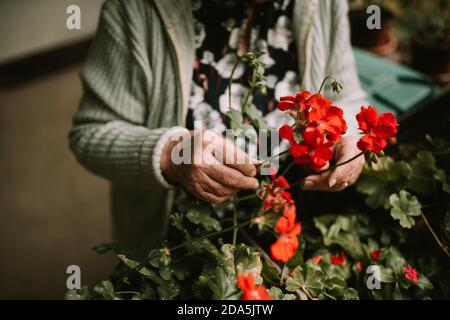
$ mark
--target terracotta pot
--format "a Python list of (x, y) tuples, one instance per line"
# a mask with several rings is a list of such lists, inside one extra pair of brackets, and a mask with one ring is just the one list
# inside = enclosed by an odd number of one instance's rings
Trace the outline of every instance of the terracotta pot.
[(450, 48), (440, 47), (430, 47), (422, 44), (413, 37), (411, 43), (411, 65), (416, 69), (428, 75), (434, 79), (438, 81), (446, 82), (450, 81)]
[(381, 10), (381, 29), (368, 29), (366, 23), (369, 16), (365, 11), (350, 11), (349, 16), (351, 31), (351, 38), (352, 44), (356, 46), (376, 54), (385, 55), (392, 53), (398, 48), (398, 41), (393, 31), (393, 17), (389, 12)]

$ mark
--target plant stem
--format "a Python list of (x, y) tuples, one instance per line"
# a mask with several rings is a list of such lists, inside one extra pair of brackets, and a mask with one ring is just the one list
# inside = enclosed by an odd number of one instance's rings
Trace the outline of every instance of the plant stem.
[(319, 94), (321, 93), (326, 82), (330, 79), (332, 79), (336, 81), (337, 83), (337, 79), (334, 76), (330, 75), (329, 75), (325, 77), (322, 82), (318, 92)]
[(421, 216), (425, 224), (429, 230), (435, 240), (440, 247), (450, 259), (450, 252), (448, 246), (447, 246), (441, 242), (439, 238), (431, 226), (428, 220), (424, 214), (422, 213), (421, 212)]
[(216, 205), (215, 208), (222, 208), (227, 206), (230, 204), (235, 203), (237, 204), (244, 201), (256, 198), (259, 196), (256, 194), (249, 194), (251, 195), (243, 196), (244, 197), (229, 200), (219, 205)]
[(333, 300), (337, 300), (335, 297), (329, 294), (324, 291), (323, 293), (322, 291), (322, 294)]
[(280, 286), (284, 285), (283, 284), (286, 273), (287, 267), (286, 262), (283, 266), (283, 267), (280, 279)]
[(262, 167), (263, 165), (263, 167), (271, 163), (271, 160), (276, 159), (278, 157), (280, 157), (285, 154), (290, 152), (290, 150), (288, 149), (286, 150), (285, 150), (273, 156), (269, 157), (269, 160), (261, 164)]
[(231, 227), (223, 229), (222, 230), (206, 234), (197, 238), (188, 240), (181, 244), (171, 248), (168, 250), (172, 252), (178, 249), (182, 248), (191, 243), (205, 239), (225, 233), (230, 231), (244, 227), (252, 223), (254, 219), (250, 219), (250, 220), (243, 222), (240, 223), (235, 226), (234, 225)]
[(233, 231), (233, 246), (237, 245), (236, 244), (237, 236), (238, 229), (236, 228), (237, 224), (237, 208), (236, 195), (234, 195), (233, 198), (233, 225), (235, 228)]
[(282, 173), (281, 176), (285, 176), (287, 174), (294, 164), (294, 160), (292, 160)]
[(233, 67), (228, 84), (228, 104), (229, 109), (231, 109), (231, 88), (233, 80), (233, 77), (236, 69), (239, 64), (242, 60), (243, 57), (241, 55), (237, 60)]

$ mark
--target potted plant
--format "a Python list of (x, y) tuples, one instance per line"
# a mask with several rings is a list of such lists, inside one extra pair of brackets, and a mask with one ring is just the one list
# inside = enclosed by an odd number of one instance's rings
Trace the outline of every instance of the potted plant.
[[(397, 2), (392, 0), (388, 1), (384, 0), (349, 0), (349, 5), (350, 9), (349, 13), (349, 17), (351, 29), (351, 40), (353, 45), (359, 47), (376, 54), (383, 55), (387, 55), (395, 51), (398, 46), (398, 41), (396, 36), (393, 31), (394, 19), (401, 11)], [(380, 21), (381, 27), (378, 29), (369, 29), (367, 26), (367, 21), (371, 14), (367, 12), (367, 8), (371, 5), (377, 5), (380, 9)]]
[(434, 79), (438, 81), (446, 82), (450, 81), (450, 2), (446, 0), (430, 0), (426, 1), (414, 1), (408, 4), (411, 12), (408, 16), (409, 27), (411, 31), (411, 65), (415, 68), (429, 75)]

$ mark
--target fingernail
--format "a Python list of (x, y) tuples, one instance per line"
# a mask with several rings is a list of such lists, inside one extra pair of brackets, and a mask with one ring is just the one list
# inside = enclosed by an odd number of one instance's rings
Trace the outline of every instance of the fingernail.
[(314, 186), (314, 182), (310, 181), (306, 181), (303, 183), (303, 187), (305, 188), (309, 188)]
[(263, 163), (259, 160), (257, 160), (252, 158), (251, 160), (250, 158), (251, 164), (256, 165), (260, 165)]
[(335, 179), (331, 179), (329, 182), (329, 187), (331, 188), (336, 184), (337, 180)]
[(257, 189), (259, 187), (259, 183), (257, 180), (254, 184), (254, 188)]

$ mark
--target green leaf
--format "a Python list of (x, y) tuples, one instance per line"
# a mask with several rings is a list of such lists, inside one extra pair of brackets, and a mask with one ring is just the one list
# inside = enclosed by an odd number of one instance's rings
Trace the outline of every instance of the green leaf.
[(245, 114), (251, 121), (255, 128), (260, 129), (268, 129), (270, 128), (267, 123), (260, 110), (253, 104), (248, 104), (245, 110)]
[(433, 285), (432, 284), (423, 274), (419, 274), (419, 279), (417, 283), (414, 284), (421, 289), (425, 290), (429, 289), (429, 290), (433, 289)]
[(391, 247), (386, 250), (386, 265), (393, 270), (396, 275), (401, 274), (403, 273), (403, 269), (406, 264), (406, 262), (399, 250), (394, 247)]
[(395, 220), (399, 220), (400, 224), (403, 228), (411, 228), (415, 223), (414, 216), (418, 216), (422, 213), (421, 209), (421, 205), (416, 197), (411, 195), (409, 192), (402, 190), (397, 194), (392, 194), (389, 199), (389, 202), (392, 207), (391, 210), (391, 215)]
[(114, 292), (114, 288), (112, 283), (110, 282), (112, 281), (102, 281), (98, 286), (97, 284), (94, 288), (94, 291), (105, 299), (118, 299), (118, 297)]
[(154, 271), (149, 269), (149, 268), (143, 266), (138, 262), (128, 258), (126, 256), (122, 255), (117, 255), (120, 260), (132, 270), (134, 270), (141, 275), (147, 278), (160, 285), (164, 285), (165, 281)]
[(66, 292), (65, 299), (68, 300), (89, 300), (94, 298), (94, 294), (90, 288), (86, 286), (85, 286), (78, 290), (70, 290)]
[(450, 194), (450, 176), (447, 176), (447, 175), (444, 170), (439, 170), (434, 174), (433, 178), (440, 182), (442, 186), (442, 190), (447, 193)]
[(273, 300), (296, 300), (296, 295), (292, 294), (284, 294), (282, 290), (280, 288), (276, 287), (271, 287), (268, 291), (269, 295), (271, 296)]
[(339, 245), (353, 256), (362, 257), (364, 254), (361, 242), (356, 228), (358, 217), (355, 215), (348, 216), (328, 215), (318, 217), (314, 218), (314, 224), (321, 232), (323, 239), (323, 244), (328, 247), (336, 244)]
[(446, 176), (444, 171), (437, 168), (435, 158), (431, 152), (425, 151), (419, 151), (416, 158), (411, 162), (412, 172), (411, 178), (407, 188), (413, 192), (428, 195), (432, 193), (434, 188), (433, 187), (434, 179), (438, 180), (439, 178), (444, 184), (446, 181)]
[(410, 165), (402, 160), (397, 162), (389, 156), (384, 158), (380, 158), (377, 164), (372, 164), (372, 166), (366, 165), (364, 170), (356, 185), (357, 190), (367, 196), (366, 203), (370, 208), (389, 207), (389, 196), (393, 193), (405, 188), (409, 181), (412, 171)]
[(235, 275), (227, 273), (221, 267), (217, 266), (205, 266), (199, 278), (200, 283), (208, 287), (212, 291), (212, 300), (235, 300), (240, 298), (241, 294), (240, 290), (236, 287), (236, 279)]
[(218, 220), (210, 216), (210, 214), (209, 210), (203, 210), (195, 208), (196, 209), (191, 209), (187, 212), (186, 216), (192, 223), (203, 226), (204, 227), (206, 231), (219, 231), (221, 230), (221, 226)]
[(308, 292), (311, 296), (316, 297), (320, 294), (323, 288), (323, 273), (320, 268), (321, 267), (315, 266), (307, 265), (303, 267), (301, 266), (296, 267), (293, 272), (293, 276), (287, 279), (286, 284), (286, 290), (290, 292), (294, 292), (299, 289)]
[(261, 276), (262, 268), (263, 267), (259, 252), (255, 251), (252, 251), (252, 249), (244, 244), (239, 244), (236, 248), (234, 259), (236, 274), (238, 275), (243, 274), (252, 273), (255, 279), (255, 282), (258, 284), (262, 283), (263, 280)]

